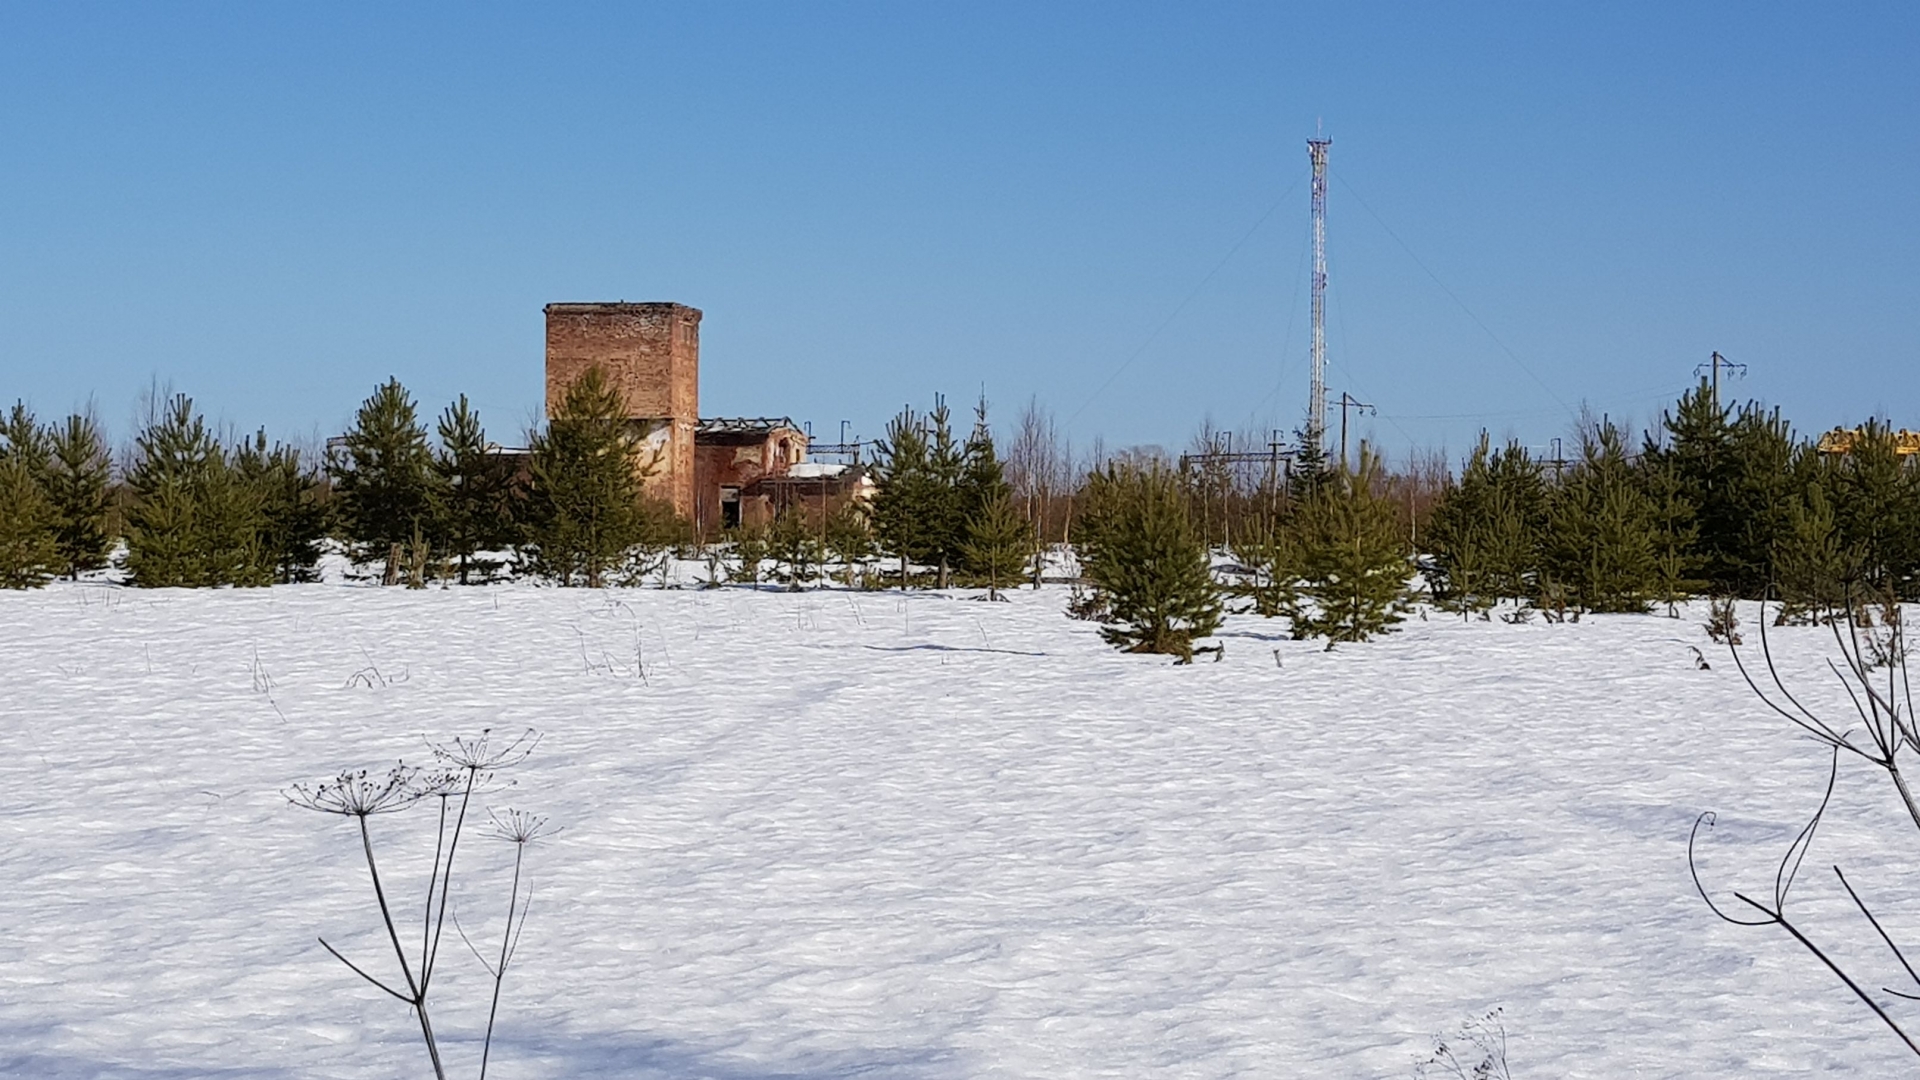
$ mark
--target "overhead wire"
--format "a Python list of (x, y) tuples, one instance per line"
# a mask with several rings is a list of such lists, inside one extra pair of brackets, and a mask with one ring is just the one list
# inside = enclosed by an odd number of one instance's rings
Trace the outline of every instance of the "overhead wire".
[(1376, 222), (1453, 303), (1461, 309), (1506, 355), (1518, 367), (1556, 402), (1569, 416), (1577, 416), (1578, 412), (1563, 399), (1511, 348), (1451, 289), (1440, 278), (1385, 221), (1343, 175), (1328, 169)]
[(1133, 365), (1158, 338), (1185, 310), (1200, 293), (1280, 207), (1299, 185), (1301, 177), (1296, 176), (1295, 180), (1267, 209), (1168, 315), (1083, 403), (1065, 422), (1069, 425), (1082, 414), (1127, 370)]

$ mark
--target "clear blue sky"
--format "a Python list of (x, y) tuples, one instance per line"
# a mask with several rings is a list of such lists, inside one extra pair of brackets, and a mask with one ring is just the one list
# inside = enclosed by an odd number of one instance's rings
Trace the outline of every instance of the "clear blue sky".
[(1306, 405), (1307, 138), (1321, 119), (1332, 139), (1330, 383), (1379, 407), (1361, 426), (1398, 454), (1414, 444), (1462, 451), (1480, 427), (1538, 444), (1565, 432), (1580, 402), (1645, 423), (1715, 348), (1750, 369), (1734, 392), (1780, 405), (1805, 430), (1878, 413), (1920, 428), (1920, 8), (1903, 5), (893, 4), (8, 4), (0, 7), (0, 393), (56, 414), (92, 397), (119, 440), (127, 436), (137, 392), (156, 378), (194, 395), (214, 418), (295, 438), (339, 431), (374, 383), (395, 374), (433, 411), (464, 390), (503, 437), (522, 429), (541, 402), (542, 305), (553, 300), (678, 300), (704, 309), (702, 412), (791, 415), (835, 436), (842, 418), (871, 435), (898, 406), (942, 390), (964, 405), (984, 387), (1002, 423), (1035, 395), (1085, 441), (1182, 447), (1199, 423), (1295, 427)]

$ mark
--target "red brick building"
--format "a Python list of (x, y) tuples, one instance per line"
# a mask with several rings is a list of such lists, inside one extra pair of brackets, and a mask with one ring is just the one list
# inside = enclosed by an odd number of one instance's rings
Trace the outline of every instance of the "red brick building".
[(603, 370), (625, 402), (626, 414), (646, 442), (641, 467), (648, 469), (647, 491), (666, 502), (708, 536), (725, 527), (761, 525), (812, 489), (819, 498), (844, 498), (856, 471), (807, 463), (808, 434), (787, 417), (700, 419), (698, 384), (701, 311), (678, 303), (558, 303), (546, 305), (546, 413), (551, 418), (572, 382), (596, 365)]

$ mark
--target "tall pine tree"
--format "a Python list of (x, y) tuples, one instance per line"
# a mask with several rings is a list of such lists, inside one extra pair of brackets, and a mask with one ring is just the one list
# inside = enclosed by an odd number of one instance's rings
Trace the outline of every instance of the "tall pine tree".
[(1659, 529), (1658, 509), (1642, 486), (1628, 458), (1624, 433), (1613, 423), (1603, 419), (1582, 431), (1582, 456), (1551, 497), (1543, 566), (1543, 592), (1550, 603), (1567, 602), (1581, 609), (1596, 612), (1644, 612), (1659, 591), (1658, 543)]
[(81, 573), (106, 567), (113, 543), (109, 522), (111, 510), (111, 463), (98, 423), (90, 416), (74, 414), (52, 430), (44, 486), (55, 515), (62, 573), (76, 581)]
[(930, 548), (928, 521), (937, 483), (931, 472), (928, 441), (923, 419), (909, 405), (889, 422), (884, 437), (877, 442), (871, 471), (876, 487), (872, 507), (873, 534), (883, 550), (898, 560), (902, 588), (907, 587), (909, 563), (924, 561)]
[(647, 525), (642, 504), (642, 476), (639, 468), (640, 438), (626, 419), (620, 397), (600, 367), (593, 367), (569, 386), (560, 407), (544, 431), (533, 435), (522, 554), (527, 570), (560, 584), (599, 588), (627, 562), (630, 551), (641, 541)]
[(424, 425), (419, 420), (413, 399), (398, 380), (391, 378), (366, 399), (357, 412), (354, 427), (345, 435), (343, 451), (329, 463), (338, 515), (357, 563), (382, 562), (384, 584), (397, 584), (401, 568), (395, 554), (424, 533), (431, 542), (437, 514), (438, 486)]
[[(469, 584), (478, 552), (501, 549), (511, 541), (511, 477), (502, 459), (492, 452), (478, 413), (463, 394), (445, 410), (438, 421), (439, 449), (433, 460), (441, 497), (438, 533), (443, 539), (448, 555), (456, 560), (460, 584)], [(491, 564), (477, 566), (484, 573), (491, 571)]]
[(0, 451), (0, 588), (19, 589), (40, 587), (61, 569), (62, 563), (56, 540), (57, 521), (54, 509), (24, 456)]

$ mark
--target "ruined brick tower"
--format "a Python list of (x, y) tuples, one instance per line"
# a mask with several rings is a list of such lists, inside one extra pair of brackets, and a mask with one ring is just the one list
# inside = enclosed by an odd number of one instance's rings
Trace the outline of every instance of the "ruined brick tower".
[(558, 303), (546, 305), (546, 414), (551, 419), (571, 383), (592, 367), (600, 366), (626, 404), (626, 415), (646, 437), (642, 466), (651, 470), (645, 486), (648, 493), (671, 503), (677, 513), (690, 518), (694, 512), (695, 435), (698, 424), (698, 367), (700, 310), (676, 303), (618, 303)]

